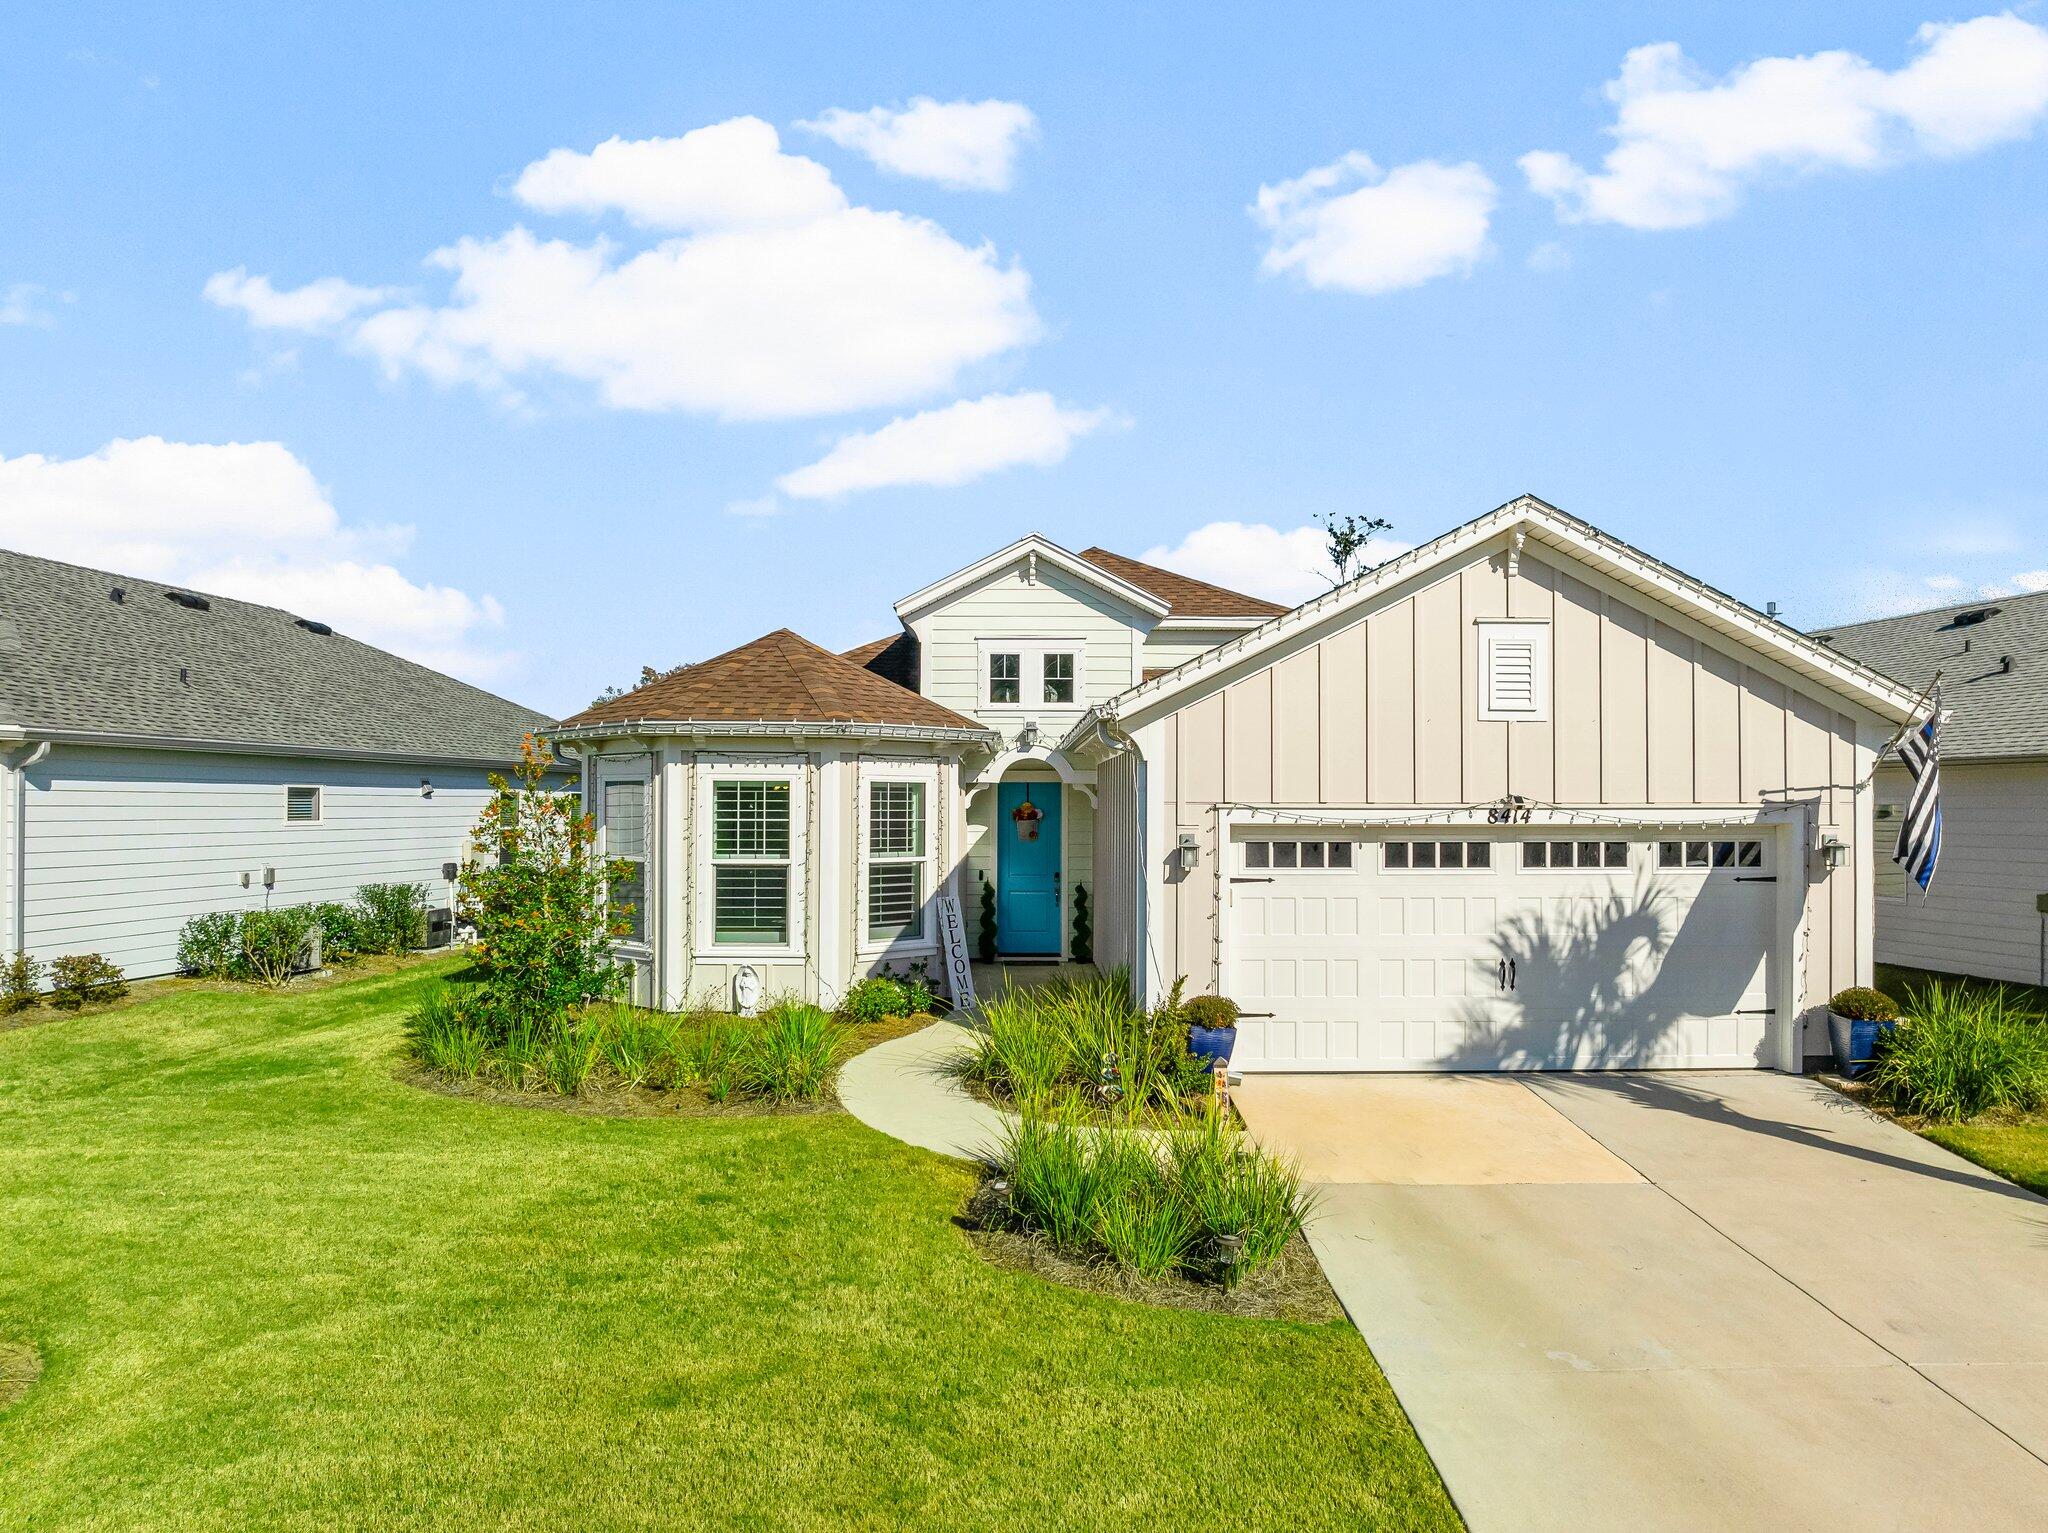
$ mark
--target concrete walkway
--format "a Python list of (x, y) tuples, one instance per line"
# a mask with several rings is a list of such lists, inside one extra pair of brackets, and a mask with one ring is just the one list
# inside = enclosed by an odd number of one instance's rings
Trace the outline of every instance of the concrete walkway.
[(943, 1020), (913, 1034), (885, 1042), (854, 1057), (841, 1070), (836, 1088), (842, 1105), (862, 1122), (894, 1138), (959, 1159), (983, 1160), (1001, 1140), (1006, 1119), (999, 1110), (973, 1098), (946, 1074), (945, 1063), (970, 1048), (971, 1030)]
[(1324, 1269), (1380, 1361), (1473, 1530), (2048, 1528), (2048, 1205), (1804, 1079), (1760, 1073), (1509, 1077), (1251, 1077), (1236, 1091), (1240, 1110), (1263, 1143), (1300, 1158), (1323, 1198), (1309, 1233)]

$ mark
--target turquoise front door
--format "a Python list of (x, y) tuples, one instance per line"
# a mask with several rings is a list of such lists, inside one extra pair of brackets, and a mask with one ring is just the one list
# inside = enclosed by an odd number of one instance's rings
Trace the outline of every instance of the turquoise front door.
[[(1060, 915), (1061, 785), (1057, 783), (1003, 783), (998, 786), (998, 941), (1001, 954), (1019, 956), (1057, 956), (1061, 950)], [(1016, 812), (1028, 802), (1039, 812), (1040, 818), (1020, 820)]]

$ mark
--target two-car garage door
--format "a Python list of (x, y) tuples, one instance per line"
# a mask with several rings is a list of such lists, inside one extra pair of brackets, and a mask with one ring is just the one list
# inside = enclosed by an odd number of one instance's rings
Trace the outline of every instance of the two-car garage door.
[(1425, 830), (1258, 829), (1234, 839), (1224, 871), (1226, 985), (1244, 1010), (1235, 1062), (1246, 1070), (1444, 1070), (1755, 1067), (1766, 1063), (1777, 899), (1773, 838), (1755, 829), (1652, 828), (1501, 831), (1440, 826)]

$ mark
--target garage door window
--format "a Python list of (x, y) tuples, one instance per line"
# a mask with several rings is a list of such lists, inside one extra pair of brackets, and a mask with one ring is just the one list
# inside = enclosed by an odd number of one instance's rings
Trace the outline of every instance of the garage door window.
[(1353, 845), (1349, 842), (1333, 841), (1254, 840), (1243, 843), (1243, 866), (1248, 870), (1287, 869), (1325, 870), (1329, 869), (1348, 870), (1353, 866)]
[(1661, 868), (1762, 868), (1763, 862), (1761, 841), (1756, 840), (1666, 841), (1659, 843), (1658, 861)]
[(1390, 841), (1383, 843), (1383, 867), (1392, 871), (1451, 869), (1485, 869), (1491, 866), (1492, 843), (1485, 841), (1416, 840), (1412, 841)]
[(1620, 841), (1529, 841), (1522, 844), (1522, 865), (1525, 869), (1622, 868), (1629, 866), (1629, 843)]

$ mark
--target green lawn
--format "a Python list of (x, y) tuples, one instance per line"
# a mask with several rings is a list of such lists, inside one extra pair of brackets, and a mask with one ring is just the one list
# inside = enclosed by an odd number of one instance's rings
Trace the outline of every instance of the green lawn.
[(132, 1006), (0, 1033), (0, 1338), (40, 1346), (45, 1374), (0, 1420), (0, 1528), (772, 1527), (1457, 1527), (1435, 1473), (1355, 1331), (1161, 1310), (1080, 1293), (985, 1265), (951, 1222), (970, 1186), (965, 1168), (876, 1135), (847, 1116), (614, 1120), (430, 1095), (393, 1079), (402, 1015), (431, 968), (282, 997), (174, 987)]
[(1984, 1119), (1955, 1126), (1929, 1125), (1919, 1129), (1927, 1138), (2030, 1190), (2048, 1198), (2048, 1121), (1997, 1122)]

